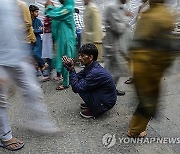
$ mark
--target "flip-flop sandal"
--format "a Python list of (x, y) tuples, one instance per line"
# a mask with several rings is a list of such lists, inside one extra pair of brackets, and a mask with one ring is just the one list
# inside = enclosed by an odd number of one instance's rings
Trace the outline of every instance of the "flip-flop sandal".
[(41, 80), (41, 82), (43, 82), (50, 81), (50, 77), (43, 77)]
[(123, 83), (127, 84), (131, 84), (134, 83), (133, 78), (130, 78)]
[(147, 132), (145, 131), (144, 131), (137, 135), (131, 135), (133, 134), (129, 131), (128, 130), (127, 136), (131, 138), (145, 138), (147, 136)]
[(65, 86), (61, 85), (57, 87), (56, 90), (64, 90), (68, 88), (69, 88), (69, 86)]
[[(25, 144), (24, 143), (20, 143), (22, 142), (20, 141), (15, 138), (15, 140), (11, 142), (4, 144), (0, 141), (0, 147), (4, 148), (11, 151), (15, 151), (19, 150), (24, 147)], [(9, 145), (11, 145), (15, 144), (13, 145), (18, 144), (18, 146), (13, 148)]]
[(58, 81), (62, 79), (62, 77), (53, 77), (52, 81), (53, 80), (54, 81)]

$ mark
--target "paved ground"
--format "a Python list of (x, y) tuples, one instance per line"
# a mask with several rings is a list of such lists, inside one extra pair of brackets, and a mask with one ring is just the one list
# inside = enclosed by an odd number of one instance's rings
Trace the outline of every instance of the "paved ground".
[[(71, 88), (63, 91), (56, 92), (55, 89), (57, 83), (50, 81), (42, 84), (42, 89), (44, 90), (45, 98), (45, 102), (48, 106), (51, 113), (59, 126), (63, 130), (58, 134), (53, 136), (49, 136), (33, 133), (18, 127), (18, 121), (23, 116), (21, 110), (21, 102), (23, 101), (20, 94), (17, 89), (15, 94), (10, 96), (9, 101), (11, 105), (9, 111), (14, 136), (23, 139), (26, 145), (23, 149), (17, 152), (19, 154), (56, 154), (60, 153), (77, 154), (106, 154), (110, 153), (114, 154), (118, 153), (127, 154), (162, 154), (166, 153), (171, 154), (180, 153), (180, 119), (179, 121), (180, 113), (180, 73), (179, 62), (177, 61), (175, 66), (173, 66), (163, 79), (163, 84), (161, 102), (160, 108), (158, 116), (149, 123), (148, 128), (148, 140), (136, 141), (137, 143), (130, 142), (126, 135), (129, 120), (137, 104), (137, 99), (134, 93), (133, 85), (127, 85), (123, 82), (128, 78), (121, 78), (117, 88), (126, 91), (126, 95), (122, 97), (118, 97), (117, 103), (112, 110), (108, 112), (100, 118), (87, 120), (80, 117), (79, 112), (80, 112), (79, 105), (82, 101), (78, 95), (72, 92)], [(162, 138), (164, 143), (157, 143), (157, 140), (150, 143), (148, 143), (156, 137)], [(0, 153), (5, 154), (12, 153), (4, 149), (0, 148)], [(168, 143), (169, 138), (173, 138), (177, 143), (176, 144)]]

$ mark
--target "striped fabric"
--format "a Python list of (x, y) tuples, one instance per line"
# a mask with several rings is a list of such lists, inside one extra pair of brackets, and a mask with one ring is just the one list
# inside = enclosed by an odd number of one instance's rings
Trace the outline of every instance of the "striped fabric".
[(129, 4), (130, 2), (129, 6), (130, 8), (129, 9), (133, 14), (137, 14), (138, 12), (140, 4), (141, 6), (141, 1), (143, 0), (130, 0)]
[(78, 14), (79, 13), (74, 13), (74, 18), (76, 29), (82, 30), (84, 28), (84, 24), (82, 15)]

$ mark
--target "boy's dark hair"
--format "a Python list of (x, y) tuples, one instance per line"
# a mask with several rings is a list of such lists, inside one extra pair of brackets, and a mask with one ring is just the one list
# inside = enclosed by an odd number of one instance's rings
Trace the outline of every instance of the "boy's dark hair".
[(34, 5), (30, 5), (29, 8), (30, 11), (33, 12), (37, 10), (39, 10), (39, 8), (38, 7)]
[(96, 61), (98, 56), (98, 51), (97, 47), (93, 44), (91, 43), (87, 43), (89, 44), (84, 44), (79, 50), (79, 54), (81, 54), (82, 53), (91, 56), (89, 55), (93, 55), (93, 61)]
[(75, 8), (75, 12), (79, 14), (79, 9), (77, 8)]

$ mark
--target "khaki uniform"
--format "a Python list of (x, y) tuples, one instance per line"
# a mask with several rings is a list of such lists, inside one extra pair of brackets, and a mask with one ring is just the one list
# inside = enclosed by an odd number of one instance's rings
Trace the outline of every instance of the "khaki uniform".
[(82, 42), (83, 44), (90, 43), (94, 43), (98, 49), (98, 61), (101, 62), (102, 58), (102, 40), (103, 36), (102, 27), (102, 21), (100, 13), (97, 7), (94, 3), (91, 2), (86, 6), (83, 17), (85, 27), (84, 28), (83, 34), (82, 37)]

